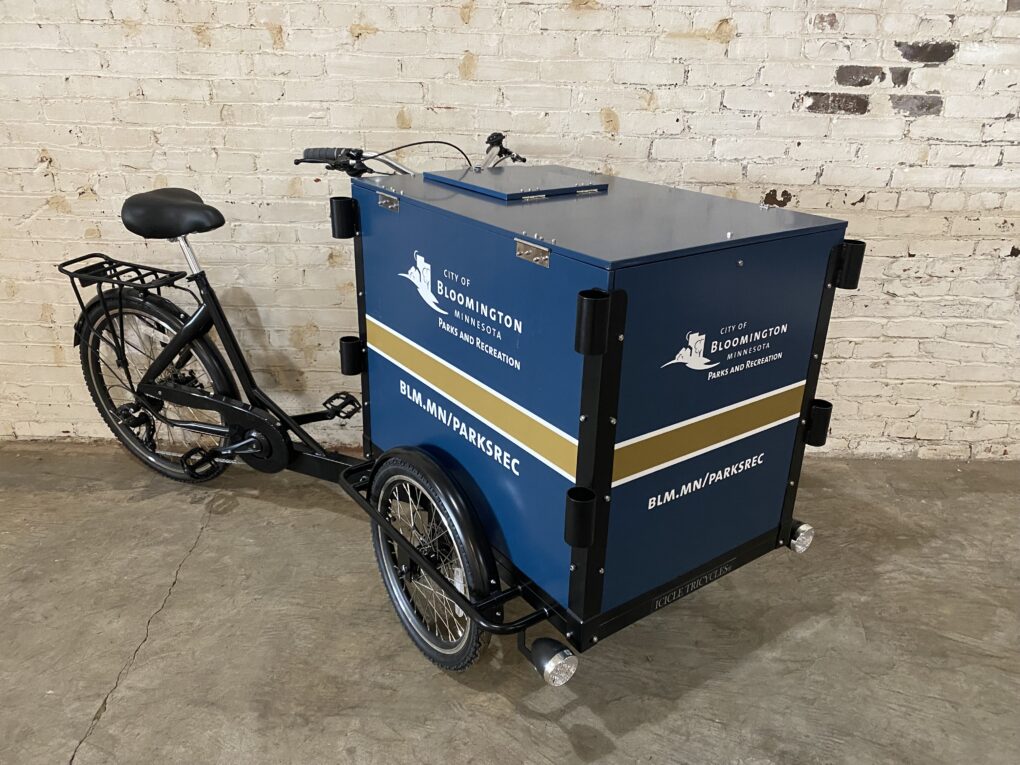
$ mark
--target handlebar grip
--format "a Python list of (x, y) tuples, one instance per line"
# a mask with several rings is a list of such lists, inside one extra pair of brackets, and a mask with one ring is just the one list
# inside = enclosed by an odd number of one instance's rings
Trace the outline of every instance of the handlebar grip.
[(306, 148), (303, 152), (303, 159), (307, 161), (318, 162), (332, 162), (337, 160), (345, 149), (339, 148)]

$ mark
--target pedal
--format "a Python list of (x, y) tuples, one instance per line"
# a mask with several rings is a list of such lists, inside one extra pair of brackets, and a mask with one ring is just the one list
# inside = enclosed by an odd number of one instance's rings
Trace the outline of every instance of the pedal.
[(332, 418), (348, 419), (352, 417), (362, 409), (361, 403), (351, 394), (347, 392), (341, 392), (335, 394), (327, 399), (323, 404), (323, 408), (328, 412)]
[(182, 467), (189, 477), (196, 479), (201, 479), (210, 476), (216, 469), (216, 455), (200, 447), (192, 449), (180, 457), (180, 462)]

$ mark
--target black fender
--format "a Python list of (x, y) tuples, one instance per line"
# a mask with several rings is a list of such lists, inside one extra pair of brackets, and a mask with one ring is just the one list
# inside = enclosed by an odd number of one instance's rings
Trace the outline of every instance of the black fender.
[[(74, 346), (79, 346), (81, 338), (81, 332), (86, 316), (92, 312), (96, 306), (100, 306), (104, 300), (111, 305), (116, 305), (119, 298), (118, 289), (103, 290), (102, 296), (98, 293), (89, 300), (74, 324)], [(125, 296), (154, 304), (171, 313), (183, 321), (187, 320), (188, 316), (182, 309), (171, 301), (159, 295), (124, 287)]]
[[(487, 537), (475, 513), (458, 484), (430, 453), (419, 447), (396, 447), (382, 453), (373, 466), (370, 476), (370, 487), (374, 482), (377, 472), (390, 458), (398, 458), (413, 465), (434, 483), (445, 499), (455, 520), (463, 531), (466, 550), (472, 566), (484, 574), (487, 592), (474, 593), (474, 597), (484, 597), (499, 589), (498, 569)], [(372, 501), (376, 499), (373, 492)]]

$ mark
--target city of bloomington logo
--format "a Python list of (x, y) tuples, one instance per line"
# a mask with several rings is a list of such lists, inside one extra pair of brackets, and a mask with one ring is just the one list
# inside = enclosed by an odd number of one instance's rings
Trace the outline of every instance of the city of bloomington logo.
[(446, 269), (442, 270), (442, 278), (433, 279), (431, 266), (419, 250), (414, 250), (413, 255), (414, 263), (407, 271), (397, 274), (414, 284), (421, 299), (437, 313), (445, 315), (451, 313), (441, 305), (441, 298), (450, 307), (455, 317), (471, 327), (497, 337), (502, 337), (502, 330), (510, 330), (519, 335), (523, 333), (523, 321), (510, 313), (489, 304), (471, 295), (467, 290), (471, 285), (471, 278)]
[(706, 336), (702, 333), (690, 330), (686, 335), (687, 345), (680, 350), (674, 358), (663, 364), (661, 368), (674, 364), (683, 364), (691, 369), (704, 370), (717, 366), (718, 362), (713, 362), (705, 356), (704, 352)]
[(415, 262), (408, 271), (398, 274), (413, 283), (416, 287), (419, 295), (426, 304), (435, 311), (441, 314), (449, 313), (440, 307), (438, 300), (433, 291), (432, 285), (431, 266), (416, 249), (413, 254)]
[[(660, 367), (661, 369), (674, 364), (684, 364), (688, 369), (701, 370), (709, 370), (719, 365), (720, 361), (713, 361), (712, 357), (725, 353), (724, 361), (733, 361), (767, 351), (770, 347), (769, 340), (777, 336), (786, 334), (790, 326), (786, 323), (747, 332), (747, 321), (736, 324), (722, 327), (718, 331), (719, 338), (711, 341), (706, 350), (706, 335), (699, 331), (689, 331), (686, 335), (687, 344), (675, 356)], [(723, 375), (725, 370), (708, 374), (709, 379)], [(781, 358), (782, 353), (774, 355), (776, 359)]]

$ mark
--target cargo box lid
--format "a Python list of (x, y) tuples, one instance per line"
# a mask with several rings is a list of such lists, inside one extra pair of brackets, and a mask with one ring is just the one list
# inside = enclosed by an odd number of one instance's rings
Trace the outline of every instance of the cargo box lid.
[(512, 166), (487, 169), (466, 169), (424, 173), (424, 180), (479, 193), (504, 201), (536, 201), (547, 197), (606, 192), (609, 184), (600, 177), (584, 171), (555, 165), (527, 167), (527, 173), (520, 173)]
[(398, 197), (401, 204), (419, 204), (462, 217), (536, 243), (555, 252), (608, 270), (735, 246), (846, 227), (845, 221), (660, 185), (614, 177), (556, 165), (519, 165), (474, 171), (468, 169), (420, 174), (362, 178), (352, 181), (357, 186)]

